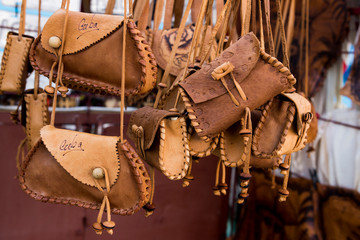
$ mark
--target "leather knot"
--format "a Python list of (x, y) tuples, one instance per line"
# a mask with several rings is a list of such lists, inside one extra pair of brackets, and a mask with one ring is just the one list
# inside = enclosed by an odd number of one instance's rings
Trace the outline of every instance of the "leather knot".
[(313, 116), (314, 115), (310, 112), (308, 112), (303, 115), (303, 120), (306, 122), (308, 122), (312, 120)]
[(234, 65), (230, 62), (226, 62), (224, 63), (216, 68), (215, 68), (211, 74), (211, 75), (214, 80), (218, 80), (222, 78), (234, 70)]
[(141, 138), (143, 135), (143, 130), (142, 126), (138, 127), (138, 126), (134, 124), (133, 126), (132, 124), (132, 131), (135, 135), (137, 138)]

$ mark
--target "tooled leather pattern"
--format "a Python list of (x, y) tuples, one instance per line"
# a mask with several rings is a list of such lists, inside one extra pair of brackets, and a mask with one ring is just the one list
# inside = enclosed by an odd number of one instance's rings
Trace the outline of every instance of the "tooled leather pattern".
[[(140, 197), (139, 201), (134, 204), (134, 206), (126, 209), (112, 208), (111, 211), (113, 214), (124, 215), (131, 215), (138, 211), (142, 207), (147, 203), (150, 197), (151, 187), (150, 178), (141, 159), (128, 143), (129, 142), (125, 142), (120, 144), (120, 148), (124, 153), (128, 160), (129, 165), (132, 167), (132, 173), (136, 179), (138, 187), (140, 193)], [(100, 208), (101, 203), (94, 203), (86, 202), (69, 198), (63, 198), (48, 196), (41, 195), (28, 188), (26, 184), (26, 178), (25, 178), (27, 167), (34, 154), (41, 144), (43, 144), (41, 139), (40, 139), (29, 152), (26, 157), (26, 158), (21, 164), (21, 168), (19, 171), (19, 180), (21, 189), (28, 195), (36, 200), (44, 202), (53, 203), (83, 207), (83, 208), (96, 210)]]
[[(155, 86), (157, 70), (157, 66), (155, 58), (149, 45), (144, 38), (139, 30), (137, 30), (134, 22), (129, 18), (127, 27), (131, 37), (135, 42), (137, 47), (140, 60), (138, 61), (141, 66), (142, 71), (141, 72), (142, 75), (141, 80), (142, 84), (131, 90), (126, 90), (125, 93), (126, 96), (139, 94), (139, 93), (144, 94), (151, 91), (154, 86)], [(107, 84), (100, 85), (92, 82), (82, 81), (76, 78), (63, 75), (63, 82), (67, 87), (75, 89), (80, 89), (87, 92), (98, 94), (106, 94), (115, 95), (119, 96), (121, 93), (121, 89), (108, 86)], [(31, 47), (30, 55), (29, 56), (32, 67), (41, 74), (49, 78), (50, 69), (41, 69), (36, 61), (35, 53), (35, 49), (38, 44), (40, 44), (41, 34), (34, 42)], [(81, 51), (84, 51), (91, 46), (109, 36), (117, 30), (122, 26), (123, 22), (119, 26), (119, 27), (96, 42), (82, 49)], [(142, 90), (146, 84), (146, 80), (152, 83), (152, 87), (151, 87), (144, 92)], [(58, 74), (54, 73), (54, 82)]]

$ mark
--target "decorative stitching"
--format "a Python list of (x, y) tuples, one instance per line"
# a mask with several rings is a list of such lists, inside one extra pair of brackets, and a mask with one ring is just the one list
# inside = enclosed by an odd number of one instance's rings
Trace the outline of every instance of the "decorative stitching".
[(186, 123), (185, 119), (182, 117), (178, 119), (180, 119), (182, 134), (182, 140), (184, 148), (183, 147), (184, 153), (184, 166), (181, 172), (177, 174), (172, 174), (168, 172), (164, 165), (164, 143), (166, 135), (165, 126), (165, 121), (163, 120), (161, 121), (159, 127), (160, 131), (160, 135), (159, 156), (159, 165), (161, 170), (164, 174), (166, 176), (170, 179), (173, 180), (178, 180), (184, 178), (189, 168), (190, 162), (190, 155), (188, 137), (187, 139)]
[[(114, 214), (123, 215), (131, 215), (138, 211), (148, 200), (150, 196), (151, 186), (150, 182), (150, 178), (141, 160), (134, 150), (131, 147), (127, 141), (123, 142), (125, 143), (120, 143), (120, 147), (124, 154), (128, 158), (128, 162), (132, 169), (132, 173), (137, 181), (140, 194), (139, 201), (135, 203), (133, 207), (127, 208), (126, 209), (112, 208), (111, 212)], [(40, 138), (39, 140), (27, 155), (22, 165), (21, 169), (19, 173), (19, 179), (20, 185), (23, 191), (31, 197), (38, 201), (68, 205), (72, 205), (95, 210), (100, 208), (101, 203), (92, 203), (71, 199), (59, 198), (47, 196), (39, 195), (31, 190), (27, 186), (25, 177), (26, 169), (33, 155), (43, 142)]]
[(219, 136), (215, 136), (217, 137), (213, 137), (211, 142), (210, 143), (208, 148), (204, 151), (195, 151), (190, 148), (191, 147), (190, 145), (192, 144), (189, 144), (190, 152), (191, 155), (197, 157), (201, 158), (203, 157), (210, 156), (217, 146), (219, 142)]
[[(15, 84), (17, 89), (16, 93), (20, 94), (23, 90), (23, 87), (25, 87), (25, 84), (22, 85), (23, 72), (25, 67), (26, 62), (27, 64), (28, 54), (29, 50), (33, 41), (33, 38), (28, 38), (30, 37), (23, 36), (24, 42), (23, 56), (22, 56), (20, 69), (18, 71), (19, 76), (18, 74)], [(7, 69), (8, 58), (9, 56), (12, 44), (12, 38), (9, 36), (14, 36), (18, 35), (12, 32), (8, 33), (4, 51), (1, 64), (0, 77), (0, 94), (2, 94), (2, 90), (1, 90), (4, 77), (6, 73)]]
[[(262, 60), (269, 64), (273, 67), (277, 69), (278, 71), (287, 75), (287, 79), (289, 84), (293, 85), (297, 82), (296, 81), (295, 77), (291, 74), (290, 70), (274, 57), (268, 54), (262, 49), (260, 49), (260, 56)], [(204, 131), (201, 127), (200, 129), (200, 123), (197, 118), (195, 114), (195, 112), (191, 104), (191, 102), (184, 90), (180, 87), (179, 89), (189, 117), (191, 121), (191, 123), (195, 130), (199, 135)], [(201, 137), (205, 142), (210, 141), (210, 138), (207, 136), (203, 136)]]
[[(135, 88), (131, 90), (126, 90), (125, 93), (126, 96), (135, 95), (139, 93), (144, 94), (151, 91), (155, 86), (157, 70), (157, 66), (155, 58), (149, 45), (144, 38), (139, 30), (136, 29), (136, 25), (133, 21), (129, 19), (128, 24), (128, 29), (130, 33), (131, 38), (135, 41), (135, 44), (138, 50), (138, 55), (140, 58), (138, 62), (141, 66), (142, 71), (141, 84)], [(106, 94), (115, 95), (119, 96), (121, 93), (121, 89), (108, 86), (107, 84), (95, 84), (90, 81), (86, 82), (72, 77), (68, 77), (63, 75), (63, 84), (70, 88), (78, 89), (92, 93), (105, 95)], [(41, 74), (49, 78), (50, 71), (47, 71), (40, 68), (36, 61), (35, 54), (35, 50), (36, 46), (40, 43), (41, 34), (35, 41), (31, 48), (30, 61), (33, 68)], [(123, 25), (123, 21), (118, 28), (106, 35), (101, 39), (88, 46), (77, 52), (83, 51), (111, 35)], [(142, 93), (141, 91), (145, 85), (147, 79), (152, 83), (152, 87), (146, 92)], [(54, 81), (56, 80), (57, 73), (53, 73)], [(48, 53), (52, 54), (45, 49), (41, 46)]]

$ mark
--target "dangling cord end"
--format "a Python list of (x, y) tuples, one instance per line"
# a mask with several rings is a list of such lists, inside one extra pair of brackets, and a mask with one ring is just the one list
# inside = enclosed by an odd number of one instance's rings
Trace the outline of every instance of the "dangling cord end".
[[(102, 230), (105, 229), (111, 236), (113, 233), (113, 229), (115, 226), (115, 222), (111, 221), (111, 213), (110, 202), (108, 196), (109, 191), (110, 193), (110, 185), (108, 173), (106, 169), (102, 167), (99, 167), (94, 169), (92, 174), (94, 178), (95, 185), (104, 195), (101, 207), (100, 208), (99, 213), (97, 218), (97, 222), (93, 223), (93, 228), (98, 235), (102, 234)], [(104, 178), (105, 176), (105, 180), (106, 190), (105, 192), (99, 183), (98, 180)], [(101, 222), (102, 216), (105, 209), (105, 205), (106, 206), (107, 212), (107, 221), (103, 222)]]
[(242, 159), (244, 163), (243, 171), (240, 175), (240, 181), (241, 191), (238, 197), (238, 204), (243, 204), (245, 200), (249, 195), (248, 192), (249, 184), (251, 176), (250, 171), (250, 151), (248, 145), (249, 144), (251, 144), (252, 125), (251, 120), (251, 112), (248, 106), (245, 110), (245, 116), (243, 120), (241, 121), (243, 125), (243, 127), (239, 134), (244, 135), (243, 139), (245, 147), (243, 152)]
[(219, 186), (219, 177), (220, 173), (221, 161), (223, 160), (219, 159), (217, 166), (215, 180), (215, 186), (213, 188), (213, 192), (215, 196), (221, 196), (221, 194), (218, 184)]
[(291, 154), (287, 154), (285, 158), (284, 163), (280, 165), (280, 166), (284, 164), (284, 166), (289, 166), (287, 170), (282, 170), (281, 173), (285, 175), (284, 176), (283, 185), (281, 189), (279, 189), (279, 194), (280, 194), (279, 198), (279, 202), (285, 202), (289, 194), (289, 192), (287, 189), (288, 182), (290, 169), (291, 159)]
[(151, 189), (149, 202), (144, 206), (143, 207), (144, 211), (145, 209), (145, 216), (147, 217), (153, 214), (153, 213), (155, 209), (155, 205), (153, 203), (154, 192), (155, 184), (155, 170), (153, 166), (150, 166)]
[(182, 187), (188, 187), (190, 185), (190, 181), (194, 180), (194, 176), (191, 175), (193, 161), (191, 156), (190, 155), (190, 159), (189, 168), (187, 174), (184, 178), (184, 180), (182, 184)]
[(221, 183), (218, 184), (218, 189), (219, 187), (220, 192), (222, 195), (226, 195), (227, 193), (228, 185), (226, 183), (226, 168), (224, 162), (225, 161), (221, 161), (222, 174)]

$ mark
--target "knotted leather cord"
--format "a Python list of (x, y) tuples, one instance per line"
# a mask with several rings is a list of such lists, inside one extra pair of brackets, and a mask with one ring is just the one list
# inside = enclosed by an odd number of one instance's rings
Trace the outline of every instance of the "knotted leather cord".
[[(34, 86), (34, 94), (33, 96), (36, 101), (37, 99), (39, 88), (39, 72), (37, 71), (35, 71)], [(37, 34), (39, 37), (41, 30), (41, 0), (39, 0), (38, 3), (38, 23)]]
[[(107, 222), (111, 222), (111, 213), (110, 202), (108, 196), (109, 193), (111, 189), (110, 186), (109, 176), (107, 171), (105, 168), (101, 167), (99, 167), (103, 170), (105, 181), (105, 192), (104, 190), (101, 186), (98, 179), (94, 178), (94, 182), (97, 189), (102, 192), (104, 196), (103, 199), (98, 215), (97, 219), (97, 223), (101, 224), (102, 216), (106, 205), (107, 217)], [(111, 229), (107, 229), (106, 227), (107, 232), (111, 235), (113, 234), (113, 230)], [(98, 233), (101, 234), (101, 232)]]
[[(54, 94), (52, 107), (53, 107), (51, 115), (50, 126), (54, 126), (57, 101), (57, 95), (59, 82), (62, 77), (63, 69), (63, 65), (62, 60), (66, 34), (69, 11), (70, 0), (63, 0), (62, 3), (61, 8), (64, 8), (66, 4), (66, 8), (65, 19), (63, 29), (62, 41), (58, 54), (58, 68)], [(56, 62), (54, 62), (52, 68), (56, 65)], [(50, 72), (50, 76), (49, 79), (51, 78), (52, 80), (52, 75)]]
[[(179, 29), (178, 29), (176, 37), (175, 42), (172, 49), (168, 63), (165, 69), (165, 71), (160, 82), (160, 83), (168, 85), (169, 83), (169, 76), (172, 65), (181, 40), (182, 35), (185, 27), (186, 21), (189, 15), (190, 9), (191, 11), (191, 6), (193, 2), (193, 0), (189, 0), (189, 2), (187, 6), (183, 17), (181, 21)], [(154, 106), (154, 108), (157, 108), (158, 106), (159, 101), (163, 93), (163, 89), (159, 85), (158, 90), (155, 101)]]
[(26, 12), (26, 0), (22, 0), (20, 16), (19, 29), (18, 40), (21, 41), (25, 31)]

